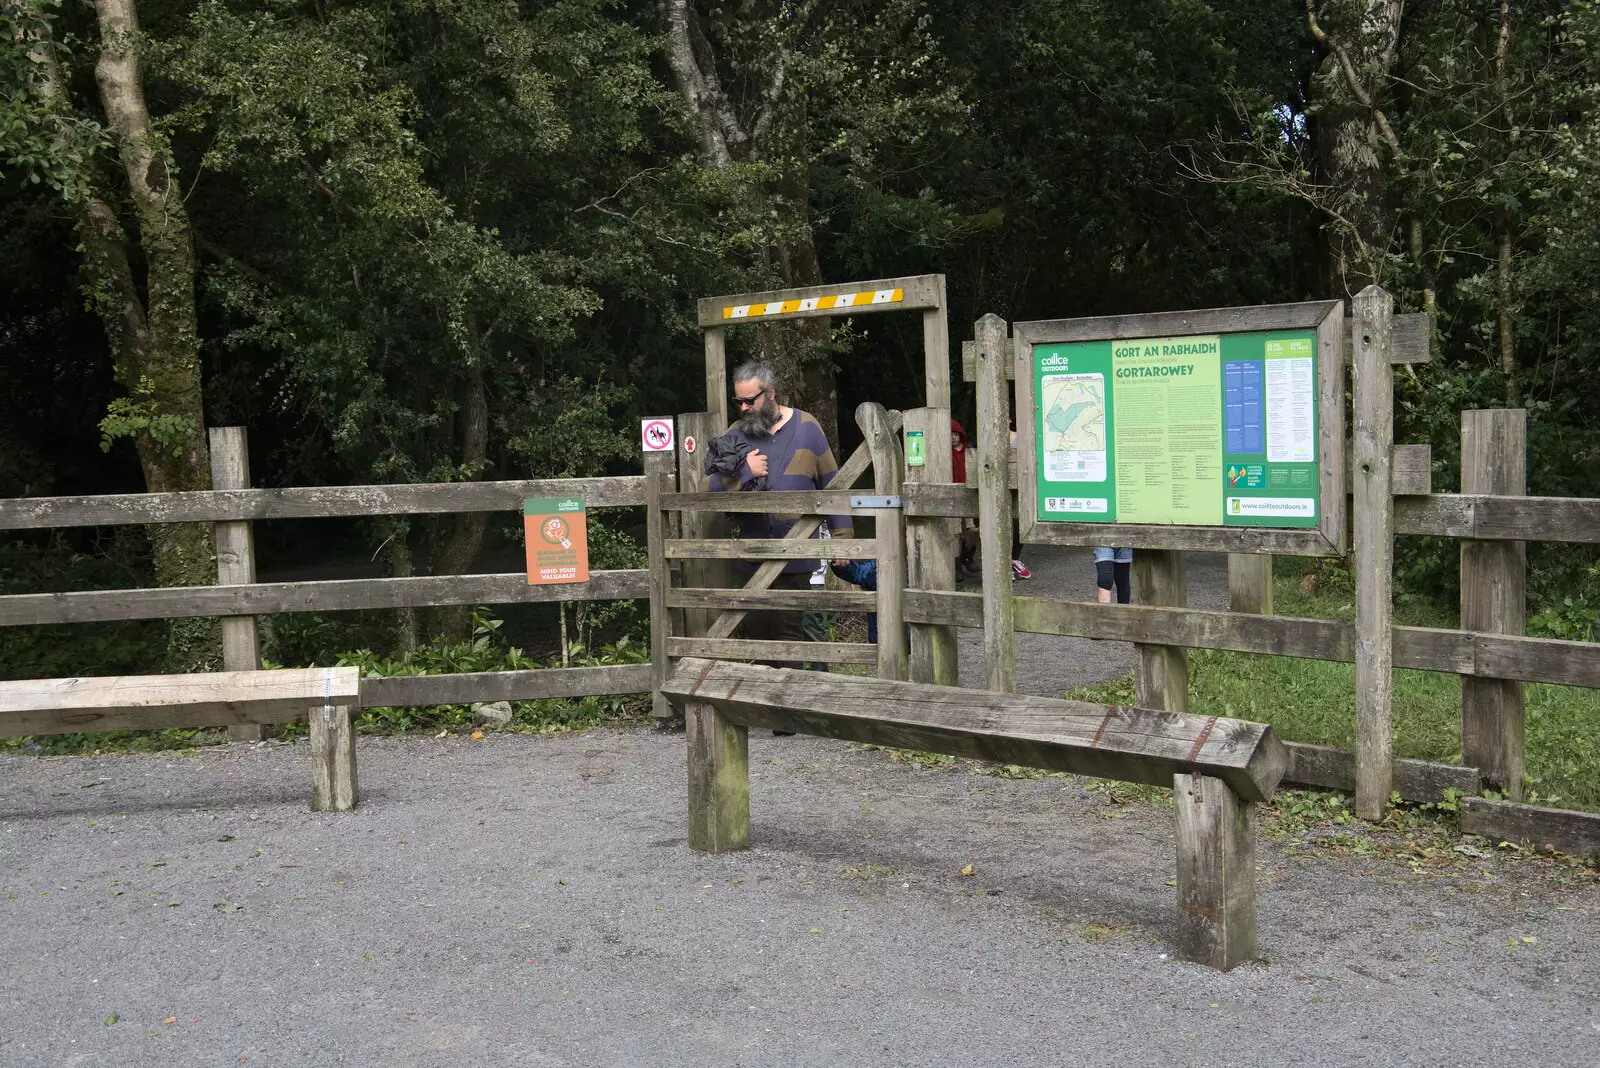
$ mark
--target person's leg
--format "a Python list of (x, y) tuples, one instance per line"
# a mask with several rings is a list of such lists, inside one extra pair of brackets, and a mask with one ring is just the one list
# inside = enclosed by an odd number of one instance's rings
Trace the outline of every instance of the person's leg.
[(1114, 550), (1109, 547), (1093, 547), (1093, 557), (1096, 575), (1097, 595), (1097, 603), (1108, 604), (1112, 602), (1112, 592), (1115, 587), (1115, 575)]
[(1020, 579), (1026, 579), (1031, 578), (1031, 573), (1022, 561), (1022, 543), (1020, 537), (1020, 528), (1019, 521), (1014, 518), (1012, 526), (1012, 566), (1014, 577)]
[(1120, 548), (1115, 550), (1113, 561), (1114, 577), (1118, 603), (1123, 604), (1131, 603), (1131, 574), (1132, 550), (1128, 548)]
[[(803, 613), (801, 625), (804, 639), (809, 641), (824, 642), (829, 640), (830, 613), (811, 611)], [(830, 669), (825, 662), (812, 662), (808, 666), (813, 670), (826, 672)]]

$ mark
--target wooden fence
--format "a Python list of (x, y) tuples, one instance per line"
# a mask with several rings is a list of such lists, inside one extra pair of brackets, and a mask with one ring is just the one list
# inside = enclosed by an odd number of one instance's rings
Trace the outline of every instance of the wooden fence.
[[(1014, 692), (1016, 631), (1127, 641), (1137, 646), (1136, 704), (1146, 708), (1187, 711), (1187, 649), (1203, 648), (1357, 663), (1356, 750), (1290, 744), (1289, 782), (1355, 790), (1361, 815), (1381, 816), (1392, 790), (1410, 800), (1436, 800), (1451, 787), (1471, 795), (1493, 785), (1510, 801), (1467, 800), (1463, 827), (1492, 837), (1527, 838), (1577, 852), (1600, 850), (1600, 816), (1522, 806), (1524, 682), (1600, 688), (1600, 644), (1524, 637), (1525, 541), (1600, 542), (1600, 500), (1524, 496), (1524, 414), (1517, 411), (1463, 412), (1462, 493), (1432, 494), (1426, 446), (1393, 445), (1390, 367), (1423, 351), (1389, 321), (1388, 297), (1364, 293), (1352, 323), (1357, 442), (1351, 459), (1358, 609), (1356, 622), (1272, 616), (1258, 548), (1233, 543), (1234, 598), (1229, 612), (1188, 608), (1184, 556), (1155, 536), (1135, 556), (1135, 604), (1101, 605), (1015, 595), (1008, 561), (1015, 478), (1009, 442), (1010, 383), (1021, 365), (1006, 323), (990, 315), (977, 324), (966, 367), (977, 383), (978, 419), (968, 485), (950, 482), (947, 407), (898, 412), (865, 403), (855, 413), (865, 439), (828, 490), (808, 493), (708, 494), (686, 439), (707, 440), (722, 429), (713, 412), (680, 415), (678, 454), (646, 454), (642, 475), (609, 478), (283, 489), (249, 489), (242, 430), (212, 430), (216, 491), (0, 500), (0, 531), (177, 522), (217, 524), (218, 586), (0, 596), (0, 626), (205, 616), (224, 617), (228, 670), (258, 668), (253, 616), (284, 612), (646, 598), (652, 624), (650, 664), (373, 679), (360, 687), (363, 707), (475, 702), (652, 691), (656, 715), (670, 714), (660, 690), (675, 658), (781, 659), (871, 665), (879, 677), (959, 686), (954, 628), (983, 629), (984, 689)], [(255, 583), (249, 522), (264, 519), (519, 510), (525, 498), (575, 494), (590, 507), (645, 507), (649, 568), (593, 572), (585, 587), (530, 586), (523, 573), (271, 583)], [(1463, 685), (1462, 766), (1393, 758), (1391, 677), (1394, 666), (1458, 674)], [(1461, 627), (1452, 629), (1394, 626), (1391, 620), (1392, 546), (1396, 534), (1462, 539)], [(876, 611), (879, 642), (759, 642), (734, 636), (746, 610)], [(787, 591), (768, 588), (789, 559), (876, 558), (880, 580), (876, 593), (835, 589)], [(982, 592), (956, 591), (952, 560), (956, 519), (978, 519), (984, 558)], [(742, 510), (805, 515), (781, 542), (730, 539), (719, 523)], [(871, 517), (875, 536), (821, 547), (811, 536), (829, 513)], [(925, 433), (927, 464), (906, 468), (901, 434)], [(764, 563), (739, 587), (725, 565), (738, 558)], [(871, 494), (853, 489), (871, 468)]]

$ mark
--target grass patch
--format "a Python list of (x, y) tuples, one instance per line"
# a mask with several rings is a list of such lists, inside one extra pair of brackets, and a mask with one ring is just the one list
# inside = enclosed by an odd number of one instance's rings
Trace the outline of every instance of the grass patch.
[[(1354, 665), (1256, 654), (1194, 650), (1190, 651), (1190, 709), (1197, 714), (1228, 716), (1271, 724), (1280, 737), (1296, 742), (1354, 748)], [(1600, 812), (1600, 690), (1529, 683), (1526, 688), (1526, 761), (1530, 802)], [(1394, 683), (1394, 710), (1397, 756), (1447, 762), (1460, 760), (1460, 682), (1456, 675), (1397, 668)], [(1338, 589), (1306, 592), (1295, 577), (1284, 576), (1284, 561), (1274, 590), (1277, 614), (1347, 620), (1353, 617), (1353, 600)], [(1447, 609), (1421, 601), (1402, 601), (1396, 605), (1397, 623), (1452, 628), (1457, 621)], [(1132, 676), (1070, 691), (1069, 698), (1126, 705), (1134, 701)]]

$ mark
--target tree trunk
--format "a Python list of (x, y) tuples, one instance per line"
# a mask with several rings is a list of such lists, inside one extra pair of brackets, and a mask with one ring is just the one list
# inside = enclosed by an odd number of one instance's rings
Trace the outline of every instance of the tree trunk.
[[(771, 142), (804, 138), (803, 102), (784, 91), (789, 58), (780, 42), (762, 66), (765, 82), (753, 89), (743, 108), (734, 107), (722, 85), (714, 47), (690, 0), (661, 0), (667, 62), (675, 85), (697, 130), (702, 163), (718, 171), (744, 159), (793, 160), (790, 170), (768, 194), (787, 234), (772, 250), (772, 265), (786, 288), (823, 284), (809, 214), (808, 154), (801, 143), (776, 152)], [(782, 402), (802, 408), (818, 419), (833, 444), (838, 445), (838, 397), (832, 358), (817, 351), (830, 339), (830, 319), (820, 318), (758, 326), (757, 352), (774, 363), (783, 385)], [(737, 17), (758, 23), (760, 15), (744, 8)], [(741, 113), (756, 116), (747, 123), (740, 119)], [(782, 108), (794, 109), (792, 114), (779, 114)]]
[[(462, 450), (462, 466), (469, 480), (481, 480), (487, 467), (489, 414), (485, 382), (480, 364), (474, 363), (468, 370), (463, 392), (459, 419)], [(487, 528), (488, 514), (483, 512), (466, 512), (440, 520), (441, 539), (433, 558), (433, 572), (438, 575), (466, 574), (477, 560)], [(432, 611), (430, 628), (434, 635), (460, 641), (471, 636), (471, 606), (442, 606)]]
[(1337, 10), (1334, 21), (1324, 28), (1313, 0), (1304, 0), (1310, 33), (1329, 53), (1317, 81), (1324, 102), (1319, 119), (1319, 160), (1324, 184), (1336, 191), (1332, 210), (1336, 220), (1327, 227), (1329, 291), (1348, 297), (1380, 280), (1380, 260), (1390, 241), (1391, 219), (1387, 204), (1388, 186), (1385, 154), (1398, 159), (1401, 147), (1382, 108), (1397, 51), (1403, 5), (1399, 0), (1370, 0)]
[[(116, 216), (102, 203), (92, 200), (86, 209), (96, 246), (88, 255), (90, 268), (112, 293), (100, 311), (111, 337), (117, 380), (152, 417), (151, 424), (133, 435), (149, 492), (211, 489), (210, 466), (206, 439), (194, 287), (195, 263), (191, 233), (180, 187), (172, 179), (169, 163), (153, 136), (136, 49), (139, 29), (134, 0), (96, 0), (102, 51), (95, 70), (101, 101), (123, 168), (136, 217), (146, 273), (142, 309)], [(210, 527), (200, 524), (150, 526), (158, 582), (166, 586), (208, 585), (215, 581), (215, 556)], [(168, 650), (174, 669), (203, 670), (219, 663), (220, 649), (215, 620), (176, 621)]]

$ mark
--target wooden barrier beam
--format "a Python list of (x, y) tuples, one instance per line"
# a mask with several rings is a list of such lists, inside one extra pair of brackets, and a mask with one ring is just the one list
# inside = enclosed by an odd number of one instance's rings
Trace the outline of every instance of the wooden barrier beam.
[(725, 539), (721, 540), (667, 539), (664, 546), (666, 559), (788, 560), (829, 558), (834, 559), (872, 559), (881, 551), (871, 540), (838, 538), (838, 544), (825, 544), (813, 539), (776, 539)]
[(720, 588), (702, 589), (674, 588), (667, 593), (667, 604), (672, 607), (708, 609), (831, 611), (872, 612), (876, 606), (876, 594), (867, 591), (818, 589), (798, 590), (769, 590), (753, 592)]
[(370, 677), (361, 682), (360, 707), (364, 708), (478, 703), (648, 693), (652, 687), (652, 665), (647, 663), (573, 668), (557, 668), (496, 672), (479, 672), (437, 675)]
[(1176, 714), (1061, 700), (688, 658), (680, 663), (664, 688), (672, 702), (707, 701), (733, 721), (748, 726), (794, 730), (824, 736), (1170, 787), (1175, 774), (1198, 773), (1224, 780), (1239, 796), (1256, 801), (1271, 796), (1287, 765), (1287, 751), (1267, 725), (1222, 718)]
[(614, 477), (421, 484), (196, 491), (0, 499), (0, 530), (12, 530), (186, 522), (209, 522), (496, 511), (520, 513), (524, 499), (582, 494), (588, 508), (637, 506), (644, 504), (643, 476)]
[(673, 637), (668, 639), (667, 652), (670, 657), (707, 657), (725, 660), (744, 661), (754, 660), (816, 662), (876, 665), (878, 658), (877, 646), (870, 643), (791, 641), (730, 638)]
[(216, 615), (242, 615), (455, 605), (536, 603), (570, 599), (576, 595), (591, 600), (635, 599), (649, 596), (648, 570), (593, 571), (584, 585), (528, 585), (525, 572), (273, 583), (236, 586), (156, 588), (0, 596), (0, 626), (40, 625), (118, 620), (179, 618)]
[(347, 667), (134, 676), (84, 677), (0, 682), (0, 737), (42, 734), (228, 726), (243, 723), (282, 723), (304, 718), (310, 704), (356, 705), (360, 700), (359, 669)]
[(0, 738), (24, 735), (172, 728), (223, 727), (308, 720), (311, 737), (313, 811), (345, 811), (355, 806), (357, 793), (351, 714), (360, 704), (360, 672), (356, 667), (342, 667), (140, 676), (73, 678), (0, 682)]
[[(1349, 662), (1354, 662), (1355, 627), (1340, 621), (1291, 617), (1262, 617), (1210, 610), (1129, 605), (1104, 605), (1021, 596), (1015, 598), (1015, 626), (1018, 631)], [(1391, 627), (1395, 667), (1494, 678), (1600, 688), (1600, 644), (1595, 643), (1404, 626)], [(913, 589), (906, 592), (906, 615), (909, 622), (934, 622), (974, 628), (982, 625), (980, 594)]]
[(768, 514), (825, 516), (839, 514), (871, 515), (877, 510), (851, 507), (851, 498), (864, 491), (841, 488), (820, 490), (797, 490), (698, 492), (676, 492), (662, 494), (662, 507), (669, 511), (706, 511), (725, 514)]
[(1479, 834), (1496, 841), (1528, 842), (1537, 848), (1549, 848), (1581, 856), (1600, 853), (1600, 813), (1553, 809), (1511, 802), (1498, 802), (1476, 797), (1464, 798), (1460, 827), (1464, 833)]
[(1600, 541), (1600, 498), (1509, 496), (1478, 494), (1434, 494), (1426, 496), (1398, 497), (1394, 502), (1396, 534), (1485, 540), (1542, 541), (1595, 544)]
[[(1461, 794), (1470, 794), (1478, 789), (1478, 769), (1471, 767), (1403, 758), (1395, 760), (1394, 788), (1404, 800), (1412, 802), (1437, 802), (1444, 799), (1447, 790), (1454, 790)], [(1356, 760), (1353, 751), (1336, 747), (1285, 742), (1291, 760), (1283, 781), (1287, 783), (1353, 792), (1356, 784)]]

